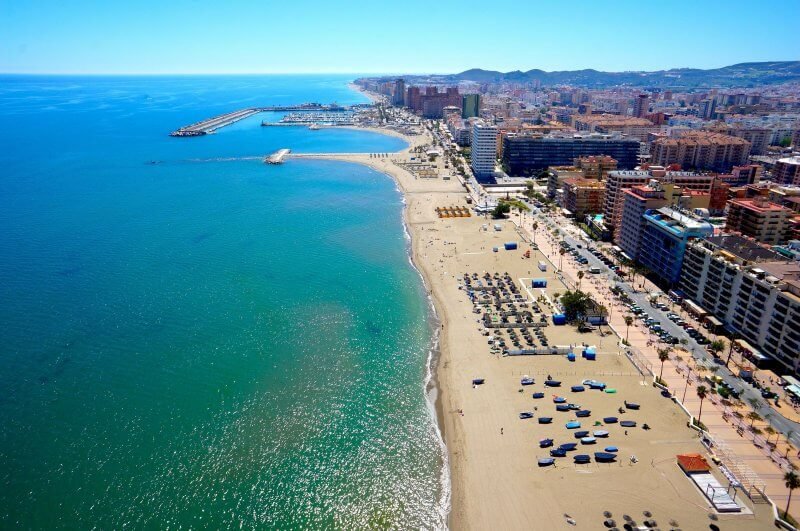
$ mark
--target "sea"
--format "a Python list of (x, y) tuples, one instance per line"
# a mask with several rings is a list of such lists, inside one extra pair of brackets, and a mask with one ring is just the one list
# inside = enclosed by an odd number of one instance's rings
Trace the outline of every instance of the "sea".
[(363, 131), (260, 126), (262, 120), (279, 120), (279, 112), (256, 115), (204, 137), (172, 138), (167, 133), (181, 126), (240, 108), (308, 102), (351, 104), (368, 101), (341, 75), (231, 76), (0, 76), (0, 528), (95, 529), (216, 529), (445, 528), (450, 496), (446, 457), (430, 394), (438, 325), (420, 275), (410, 261), (402, 195), (388, 176), (355, 164), (294, 158), (279, 166), (265, 165), (261, 158), (283, 147), (298, 152), (392, 152), (406, 147), (402, 139)]

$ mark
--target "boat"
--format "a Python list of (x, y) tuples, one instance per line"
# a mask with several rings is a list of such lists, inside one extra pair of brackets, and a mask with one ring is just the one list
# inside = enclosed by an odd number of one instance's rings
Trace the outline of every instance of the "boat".
[(587, 437), (583, 437), (581, 440), (581, 444), (587, 445), (596, 443), (596, 438), (594, 437), (589, 436)]
[(308, 129), (313, 130), (319, 130), (320, 128), (319, 124), (315, 123), (313, 123), (309, 125)]
[(603, 422), (607, 424), (613, 424), (618, 422), (618, 418), (616, 417), (605, 417), (604, 419), (603, 417)]
[(580, 410), (575, 413), (575, 417), (582, 418), (588, 417), (592, 414), (590, 410)]
[(581, 385), (575, 385), (577, 386), (572, 386), (571, 389), (572, 392), (583, 392), (585, 391), (585, 387)]
[(608, 452), (595, 452), (594, 455), (596, 462), (612, 462), (617, 458), (616, 454)]
[(621, 420), (620, 425), (623, 427), (636, 427), (637, 424), (636, 421), (626, 420), (622, 421)]
[(556, 407), (556, 411), (565, 412), (569, 411), (570, 409), (568, 405), (564, 404), (557, 404)]
[(575, 429), (580, 428), (581, 425), (580, 422), (574, 421), (570, 421), (565, 424), (566, 429)]
[(579, 454), (574, 456), (574, 463), (579, 464), (586, 464), (591, 462), (591, 458), (589, 455), (585, 454)]
[(574, 435), (576, 439), (580, 439), (589, 435), (589, 431), (585, 430), (582, 430), (574, 432)]
[(539, 444), (540, 448), (545, 448), (553, 446), (554, 441), (551, 439), (545, 438), (547, 439), (540, 439)]
[(566, 455), (566, 450), (559, 448), (554, 449), (550, 450), (550, 456), (555, 457), (565, 457)]
[(532, 385), (535, 383), (534, 379), (529, 377), (522, 377), (520, 383), (523, 386)]
[(537, 399), (541, 399), (545, 396), (543, 392), (536, 392), (532, 394), (532, 398)]
[(609, 436), (609, 432), (604, 430), (598, 430), (593, 432), (593, 436), (599, 438), (606, 438)]
[(549, 458), (539, 458), (538, 461), (538, 466), (541, 467), (551, 466), (555, 464), (555, 459), (551, 457)]
[(523, 412), (519, 413), (519, 418), (522, 419), (529, 419), (533, 418), (534, 415), (533, 412)]
[(625, 401), (624, 403), (626, 408), (632, 410), (638, 410), (640, 409), (640, 405), (637, 403), (633, 403)]
[(545, 386), (552, 387), (559, 387), (561, 386), (561, 382), (556, 380), (546, 380), (545, 382)]
[(605, 391), (604, 392), (608, 394), (614, 394), (617, 392), (615, 388), (607, 388), (603, 390)]
[(594, 380), (588, 379), (589, 380), (585, 380), (581, 383), (584, 385), (588, 385), (590, 389), (597, 390), (602, 390), (606, 388), (606, 384), (605, 383)]
[(606, 452), (614, 452), (612, 453), (618, 452), (618, 448), (615, 446), (608, 446), (604, 448), (605, 453)]
[(568, 406), (570, 410), (574, 410), (577, 411), (581, 409), (580, 405), (570, 403)]
[(567, 452), (572, 451), (574, 451), (577, 447), (577, 443), (563, 443), (565, 444), (561, 444), (558, 448)]
[(483, 378), (476, 378), (472, 380), (472, 384), (475, 385), (481, 385), (485, 383), (485, 379)]
[(539, 417), (538, 419), (538, 423), (541, 424), (548, 424), (552, 422), (552, 417)]
[(566, 403), (566, 398), (557, 396), (553, 398), (553, 402), (556, 404), (559, 404)]

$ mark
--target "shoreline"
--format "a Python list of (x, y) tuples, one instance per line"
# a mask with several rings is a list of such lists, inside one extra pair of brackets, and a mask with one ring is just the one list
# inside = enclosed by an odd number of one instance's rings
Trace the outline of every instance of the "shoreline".
[(431, 265), (423, 261), (421, 223), (412, 214), (421, 201), (432, 193), (465, 193), (459, 180), (443, 181), (438, 179), (427, 181), (417, 179), (407, 171), (390, 162), (391, 157), (409, 155), (412, 149), (431, 140), (426, 133), (412, 137), (393, 130), (377, 127), (337, 126), (337, 127), (371, 132), (403, 139), (408, 144), (402, 150), (390, 153), (387, 159), (371, 158), (369, 153), (355, 154), (320, 153), (316, 154), (291, 153), (288, 158), (328, 160), (359, 164), (368, 167), (385, 175), (392, 180), (403, 197), (402, 221), (408, 240), (408, 258), (412, 267), (420, 276), (425, 295), (431, 310), (431, 327), (432, 335), (426, 367), (426, 377), (423, 383), (423, 393), (430, 406), (434, 428), (438, 431), (441, 446), (442, 474), (440, 503), (444, 505), (443, 520), (448, 528), (453, 526), (452, 516), (456, 492), (460, 496), (460, 489), (455, 488), (458, 482), (453, 473), (453, 456), (449, 439), (450, 430), (447, 425), (444, 404), (448, 391), (447, 386), (440, 377), (441, 366), (450, 361), (449, 341), (445, 332), (448, 328), (447, 311), (437, 283), (430, 269)]

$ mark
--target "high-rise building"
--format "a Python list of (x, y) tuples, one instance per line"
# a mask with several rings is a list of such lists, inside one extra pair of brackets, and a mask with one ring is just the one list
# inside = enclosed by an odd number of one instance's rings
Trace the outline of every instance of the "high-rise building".
[(533, 170), (542, 169), (552, 166), (570, 166), (576, 158), (594, 155), (607, 155), (617, 160), (621, 168), (632, 168), (636, 166), (639, 144), (638, 140), (612, 136), (588, 135), (584, 136), (545, 137), (527, 136), (506, 137), (503, 142), (503, 165), (511, 175), (525, 175)]
[(651, 179), (647, 185), (637, 185), (624, 190), (622, 195), (621, 222), (615, 233), (615, 242), (632, 261), (638, 257), (642, 232), (644, 224), (644, 217), (645, 212), (666, 206), (670, 203), (666, 196), (666, 187), (673, 188), (671, 184), (663, 185), (657, 180)]
[(721, 321), (724, 327), (741, 336), (735, 342), (745, 355), (758, 364), (765, 360), (774, 360), (780, 363), (777, 373), (797, 375), (800, 364), (800, 263), (786, 259), (764, 246), (737, 235), (722, 235), (695, 241), (687, 246), (681, 273), (680, 288), (688, 298)]
[(675, 285), (679, 281), (682, 262), (686, 247), (691, 239), (704, 238), (713, 235), (714, 230), (711, 224), (687, 213), (665, 207), (655, 210), (648, 210), (643, 217), (645, 222), (642, 232), (638, 261), (665, 283), (669, 285)]
[(800, 156), (794, 156), (780, 159), (776, 163), (772, 171), (772, 181), (778, 184), (800, 186)]
[(583, 170), (584, 177), (588, 179), (604, 180), (609, 172), (617, 170), (617, 161), (612, 157), (603, 155), (591, 156), (577, 158), (574, 162), (575, 166)]
[(571, 212), (576, 218), (581, 219), (586, 215), (599, 213), (602, 211), (605, 188), (604, 183), (593, 179), (569, 178), (564, 180), (562, 187), (563, 193), (561, 199), (561, 206)]
[(735, 199), (728, 202), (728, 212), (725, 230), (731, 232), (736, 232), (753, 238), (762, 243), (776, 245), (786, 243), (793, 229), (792, 220), (794, 213), (791, 209), (769, 201), (763, 197), (758, 197), (751, 199)]
[(478, 117), (480, 113), (480, 94), (464, 94), (462, 97), (462, 118), (467, 119), (467, 118)]
[(661, 167), (650, 167), (647, 171), (615, 171), (609, 172), (606, 181), (605, 203), (603, 211), (604, 215), (604, 222), (607, 228), (614, 235), (621, 223), (624, 190), (634, 186), (647, 184), (653, 179), (679, 187), (683, 193), (694, 191), (706, 194), (710, 194), (714, 177), (710, 175), (700, 175), (692, 172), (668, 171)]
[(653, 141), (651, 149), (651, 163), (664, 166), (672, 164), (677, 164), (684, 168), (691, 168), (701, 170), (710, 170), (722, 172), (730, 170), (733, 166), (746, 164), (750, 153), (750, 142), (740, 138), (713, 132), (701, 131), (686, 131), (675, 137), (662, 137)]
[(474, 124), (472, 129), (471, 152), (471, 167), (476, 179), (480, 180), (492, 177), (494, 173), (496, 164), (497, 134), (499, 133), (496, 126), (479, 121)]
[(650, 100), (649, 95), (645, 94), (640, 94), (634, 99), (633, 116), (635, 117), (642, 118), (649, 113), (649, 106)]
[(710, 119), (714, 116), (716, 108), (716, 99), (707, 99), (700, 102), (699, 115), (703, 118)]
[(398, 106), (402, 106), (404, 103), (406, 93), (405, 86), (405, 82), (403, 78), (399, 78), (395, 80), (395, 81), (392, 99), (392, 104)]

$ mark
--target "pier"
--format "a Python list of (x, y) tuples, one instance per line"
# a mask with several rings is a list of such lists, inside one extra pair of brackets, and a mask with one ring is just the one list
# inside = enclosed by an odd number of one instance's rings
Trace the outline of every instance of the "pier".
[(286, 156), (290, 153), (289, 149), (284, 148), (277, 151), (271, 155), (265, 157), (264, 162), (268, 164), (281, 164), (284, 160)]
[[(180, 137), (188, 137), (201, 136), (212, 133), (216, 130), (262, 112), (274, 112), (313, 113), (317, 119), (304, 121), (298, 116), (294, 116), (294, 123), (303, 123), (307, 124), (324, 121), (333, 125), (344, 125), (342, 116), (346, 114), (352, 117), (352, 112), (357, 109), (365, 109), (371, 105), (361, 104), (348, 107), (342, 106), (335, 103), (328, 104), (312, 103), (304, 103), (297, 105), (260, 107), (243, 109), (221, 115), (180, 128), (172, 132), (169, 136)], [(261, 125), (271, 125), (265, 122)]]
[(248, 108), (221, 115), (180, 128), (170, 134), (170, 136), (181, 137), (185, 137), (200, 136), (212, 133), (218, 129), (234, 123), (241, 120), (262, 112), (260, 108)]

